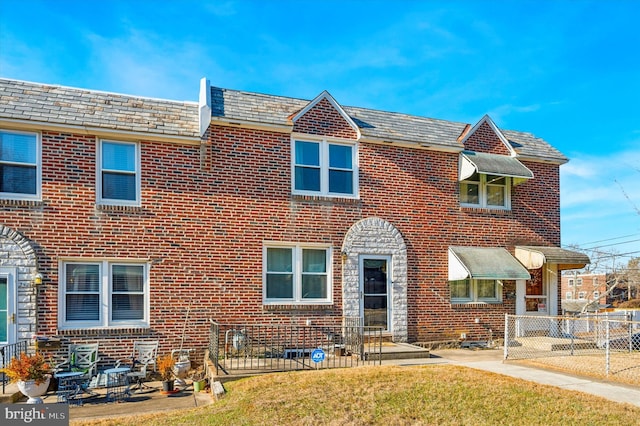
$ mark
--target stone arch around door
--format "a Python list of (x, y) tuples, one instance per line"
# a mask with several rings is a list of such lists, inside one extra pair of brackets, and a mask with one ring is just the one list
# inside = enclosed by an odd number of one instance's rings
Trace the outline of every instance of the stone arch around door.
[(19, 232), (0, 224), (0, 270), (5, 271), (12, 271), (14, 294), (9, 295), (15, 303), (13, 307), (16, 320), (15, 324), (10, 324), (16, 326), (15, 338), (18, 340), (31, 339), (36, 332), (37, 302), (37, 290), (32, 281), (38, 272), (37, 258), (32, 242), (25, 237)]
[(343, 316), (348, 317), (360, 317), (360, 281), (359, 260), (362, 255), (385, 255), (391, 257), (391, 293), (389, 297), (391, 305), (391, 328), (394, 342), (406, 342), (408, 338), (407, 299), (407, 251), (404, 239), (395, 226), (383, 219), (375, 217), (370, 217), (358, 221), (350, 228), (345, 237), (342, 245), (343, 265), (342, 273), (343, 295)]

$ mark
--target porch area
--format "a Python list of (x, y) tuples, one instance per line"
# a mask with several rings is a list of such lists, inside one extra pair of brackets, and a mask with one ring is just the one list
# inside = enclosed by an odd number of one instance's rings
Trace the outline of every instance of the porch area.
[(381, 327), (363, 326), (361, 318), (344, 318), (342, 325), (304, 326), (284, 324), (221, 324), (211, 319), (208, 354), (207, 359), (211, 376), (224, 380), (232, 376), (286, 371), (353, 367), (363, 365), (380, 365), (383, 360), (429, 358), (430, 354), (428, 349), (404, 343), (394, 343), (384, 334)]

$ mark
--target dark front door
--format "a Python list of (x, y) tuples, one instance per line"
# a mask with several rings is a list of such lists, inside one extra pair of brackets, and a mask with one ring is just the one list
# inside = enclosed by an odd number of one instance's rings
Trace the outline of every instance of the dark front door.
[(385, 330), (389, 330), (389, 311), (388, 307), (389, 279), (389, 265), (390, 261), (389, 257), (381, 256), (362, 257), (361, 267), (362, 291), (363, 296), (362, 301), (362, 313), (365, 326), (374, 326), (381, 327)]

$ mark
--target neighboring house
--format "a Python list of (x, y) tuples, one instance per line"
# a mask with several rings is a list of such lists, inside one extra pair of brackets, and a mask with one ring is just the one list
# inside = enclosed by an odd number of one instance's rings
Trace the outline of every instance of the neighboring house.
[(498, 334), (504, 327), (504, 314), (558, 315), (560, 271), (582, 267), (590, 260), (582, 254), (560, 249), (559, 166), (568, 160), (545, 141), (529, 133), (499, 129), (487, 115), (474, 125), (340, 105), (327, 91), (305, 100), (216, 88), (202, 80), (199, 102), (180, 102), (0, 79), (0, 209), (0, 278), (7, 318), (0, 340), (10, 342), (36, 334), (74, 341), (101, 341), (101, 359), (106, 363), (128, 354), (133, 339), (160, 339), (162, 352), (179, 346), (186, 326), (185, 346), (202, 350), (208, 341), (209, 318), (224, 324), (261, 323), (340, 325), (344, 317), (360, 317), (365, 324), (383, 327), (388, 338), (402, 343), (459, 339), (487, 340), (487, 328)]
[(589, 273), (585, 274), (571, 273), (562, 275), (561, 286), (561, 294), (563, 300), (584, 300), (590, 302), (596, 302), (600, 305), (607, 304), (608, 274), (598, 273), (600, 274)]

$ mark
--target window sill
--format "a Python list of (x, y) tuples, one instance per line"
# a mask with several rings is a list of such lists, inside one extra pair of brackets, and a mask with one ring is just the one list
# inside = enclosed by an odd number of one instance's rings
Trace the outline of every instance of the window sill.
[(497, 306), (501, 306), (505, 303), (502, 301), (497, 301), (493, 302), (451, 302), (451, 308), (474, 309), (490, 309)]
[(144, 209), (140, 206), (124, 205), (100, 204), (96, 204), (96, 209), (101, 211), (110, 212), (140, 212)]
[(123, 335), (149, 335), (151, 331), (150, 327), (105, 327), (98, 328), (86, 328), (64, 329), (58, 329), (59, 336), (96, 336), (120, 334)]
[(23, 199), (18, 199), (2, 198), (0, 201), (0, 205), (12, 206), (29, 207), (41, 207), (46, 204), (41, 200)]
[(321, 311), (330, 310), (333, 308), (333, 304), (275, 304), (263, 304), (263, 311)]
[(478, 207), (460, 206), (460, 211), (465, 213), (482, 214), (489, 214), (505, 216), (512, 215), (512, 209), (501, 209), (495, 208)]
[(313, 202), (336, 203), (352, 204), (356, 204), (360, 203), (360, 199), (355, 197), (338, 197), (322, 195), (310, 195), (292, 194), (291, 196), (292, 200), (300, 201)]

